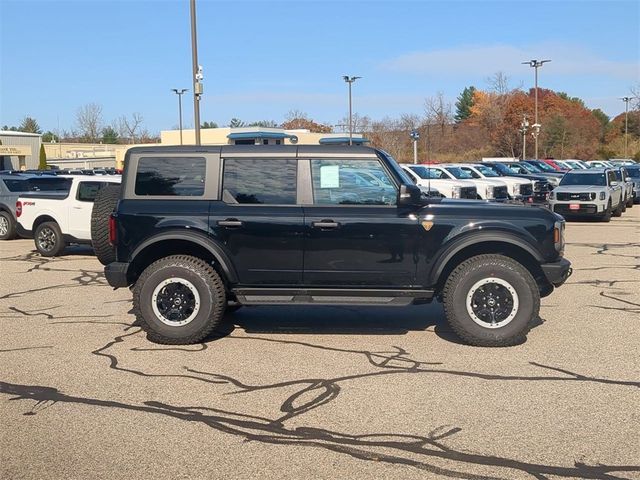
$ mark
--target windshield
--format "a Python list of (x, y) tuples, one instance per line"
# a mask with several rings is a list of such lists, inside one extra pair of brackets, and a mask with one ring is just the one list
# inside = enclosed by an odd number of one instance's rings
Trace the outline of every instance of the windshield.
[(601, 186), (605, 186), (607, 185), (605, 173), (581, 174), (577, 174), (567, 173), (562, 179), (559, 186), (572, 185), (578, 185)]
[(507, 176), (516, 172), (512, 172), (509, 168), (502, 164), (498, 163), (486, 163), (488, 164), (483, 164), (478, 166), (478, 168), (483, 167), (483, 168), (487, 168), (495, 172), (501, 176)]
[(420, 178), (425, 179), (437, 179), (442, 178), (443, 175), (439, 170), (427, 168), (423, 166), (413, 166), (409, 167), (412, 171), (416, 173)]
[(640, 166), (628, 166), (627, 169), (629, 176), (634, 177), (640, 177)]
[(620, 170), (615, 170), (615, 175), (617, 180), (620, 181), (622, 180), (622, 175)]
[(556, 170), (552, 167), (544, 162), (536, 162), (529, 165), (533, 165), (543, 171), (550, 172), (556, 172)]
[(465, 171), (458, 167), (448, 167), (444, 169), (446, 170), (450, 173), (457, 179), (472, 179), (473, 177), (470, 172)]
[(531, 164), (525, 163), (524, 162), (521, 164), (524, 169), (531, 173), (541, 173), (542, 171), (541, 169)]
[(500, 175), (490, 168), (484, 165), (479, 165), (475, 167), (480, 173), (486, 177), (499, 177)]

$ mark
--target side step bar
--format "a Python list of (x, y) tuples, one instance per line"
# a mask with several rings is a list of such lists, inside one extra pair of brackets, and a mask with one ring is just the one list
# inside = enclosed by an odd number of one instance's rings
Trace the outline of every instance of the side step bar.
[(241, 305), (330, 305), (391, 306), (403, 306), (415, 303), (429, 303), (434, 295), (434, 290), (399, 290), (377, 289), (296, 289), (274, 288), (238, 288), (232, 290)]

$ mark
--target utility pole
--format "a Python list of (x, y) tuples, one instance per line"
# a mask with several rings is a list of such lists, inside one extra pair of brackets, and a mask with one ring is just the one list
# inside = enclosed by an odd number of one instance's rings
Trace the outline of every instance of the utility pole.
[(181, 99), (182, 95), (189, 89), (177, 89), (176, 88), (172, 89), (172, 91), (177, 94), (179, 102), (179, 123), (180, 141), (180, 145), (183, 145), (183, 133), (182, 112), (182, 103)]
[(190, 0), (191, 32), (192, 54), (193, 85), (194, 103), (194, 116), (195, 138), (195, 145), (201, 145), (200, 128), (200, 118), (199, 101), (203, 91), (201, 81), (203, 79), (202, 68), (198, 64), (197, 43), (196, 20), (196, 9), (195, 0)]
[(626, 96), (628, 97), (622, 97), (621, 100), (625, 102), (625, 123), (624, 146), (624, 159), (628, 158), (628, 109), (629, 101), (637, 97), (632, 97)]
[(544, 64), (549, 62), (552, 60), (538, 60), (535, 59), (521, 63), (526, 64), (535, 69), (535, 89), (534, 93), (535, 97), (535, 116), (534, 125), (531, 126), (534, 128), (533, 134), (535, 141), (535, 160), (539, 160), (538, 149), (538, 138), (540, 131), (541, 126), (538, 120), (538, 68)]
[(417, 149), (418, 141), (420, 137), (418, 130), (414, 129), (413, 129), (410, 134), (411, 139), (412, 137), (413, 143), (413, 150), (414, 156), (413, 163), (417, 165)]
[(526, 114), (523, 114), (523, 119), (521, 123), (521, 129), (523, 146), (522, 153), (522, 160), (526, 160), (526, 136), (529, 125)]
[(352, 141), (353, 133), (352, 109), (352, 84), (358, 79), (363, 78), (358, 76), (350, 76), (346, 75), (342, 77), (347, 84), (348, 82), (349, 118), (349, 146), (353, 145), (353, 139)]

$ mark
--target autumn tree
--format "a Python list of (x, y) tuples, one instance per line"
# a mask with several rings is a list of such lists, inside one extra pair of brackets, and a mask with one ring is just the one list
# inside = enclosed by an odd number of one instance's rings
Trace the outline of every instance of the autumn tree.
[(318, 123), (309, 118), (306, 113), (296, 110), (288, 112), (285, 122), (281, 126), (282, 128), (287, 130), (304, 129), (317, 133), (332, 133), (332, 127)]

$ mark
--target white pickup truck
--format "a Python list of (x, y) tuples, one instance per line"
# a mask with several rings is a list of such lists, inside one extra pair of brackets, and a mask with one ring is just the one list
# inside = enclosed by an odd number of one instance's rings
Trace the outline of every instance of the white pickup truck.
[(77, 175), (79, 176), (59, 176), (69, 179), (69, 189), (61, 192), (49, 192), (45, 193), (33, 192), (23, 193), (16, 202), (17, 231), (20, 236), (28, 238), (34, 238), (36, 248), (41, 255), (49, 257), (60, 255), (68, 243), (91, 244), (91, 216), (94, 200), (99, 190), (109, 184), (120, 184), (121, 177)]

